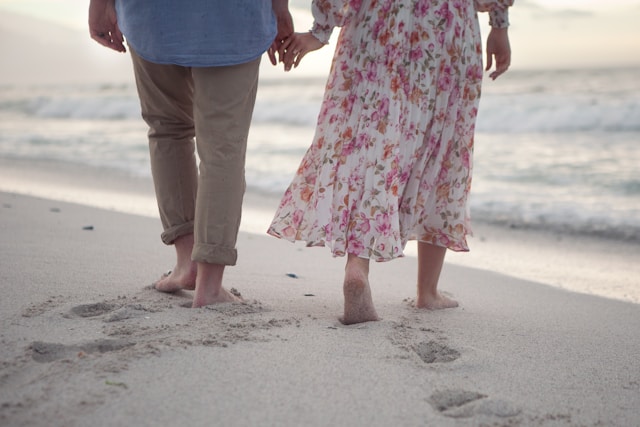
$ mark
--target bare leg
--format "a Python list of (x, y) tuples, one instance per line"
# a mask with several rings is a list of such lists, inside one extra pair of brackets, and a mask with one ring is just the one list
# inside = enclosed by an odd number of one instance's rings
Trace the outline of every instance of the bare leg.
[(437, 246), (422, 242), (418, 242), (418, 274), (417, 295), (416, 308), (437, 309), (453, 308), (458, 306), (457, 301), (450, 299), (438, 292), (437, 287), (446, 252), (446, 248)]
[(194, 297), (192, 307), (195, 308), (218, 303), (233, 302), (241, 302), (242, 300), (222, 287), (222, 281), (225, 265), (197, 262), (197, 276)]
[(169, 273), (153, 284), (154, 289), (162, 292), (173, 293), (182, 290), (191, 290), (195, 289), (196, 283), (196, 274), (197, 272), (196, 265), (191, 259), (191, 253), (193, 248), (194, 240), (193, 234), (189, 234), (180, 237), (174, 241), (174, 246), (176, 251), (177, 259), (175, 268)]
[(368, 279), (369, 267), (369, 260), (365, 259), (349, 254), (347, 259), (347, 263), (345, 269), (345, 276), (343, 288), (344, 294), (344, 316), (339, 319), (345, 325), (371, 321), (377, 321), (379, 318), (374, 307)]

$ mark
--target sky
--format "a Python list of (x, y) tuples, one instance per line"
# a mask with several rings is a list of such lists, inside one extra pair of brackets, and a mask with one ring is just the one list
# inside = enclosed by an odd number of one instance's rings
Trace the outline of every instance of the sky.
[[(510, 12), (510, 36), (513, 54), (512, 68), (527, 69), (542, 69), (630, 66), (640, 66), (640, 0), (516, 0)], [(56, 23), (78, 30), (86, 30), (88, 0), (0, 0), (0, 24), (3, 11), (16, 12)], [(309, 5), (311, 0), (290, 0), (298, 30), (303, 31), (310, 25)], [(331, 49), (323, 49), (316, 57), (308, 60), (307, 69), (313, 69), (318, 62), (326, 63), (331, 55)], [(480, 18), (484, 35), (487, 31), (487, 14), (481, 14)]]

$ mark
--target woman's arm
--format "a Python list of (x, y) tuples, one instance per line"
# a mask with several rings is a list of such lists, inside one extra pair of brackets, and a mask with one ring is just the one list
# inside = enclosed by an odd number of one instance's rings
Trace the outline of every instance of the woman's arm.
[(363, 0), (313, 0), (312, 5), (312, 14), (314, 18), (314, 23), (310, 31), (322, 44), (328, 44), (329, 39), (334, 28), (344, 26), (349, 20), (353, 18), (359, 10)]

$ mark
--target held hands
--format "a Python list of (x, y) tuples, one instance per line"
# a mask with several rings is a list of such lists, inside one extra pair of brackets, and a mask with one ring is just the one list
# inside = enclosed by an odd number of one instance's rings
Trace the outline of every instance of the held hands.
[(281, 48), (283, 53), (280, 55), (280, 59), (284, 64), (285, 71), (290, 71), (292, 66), (295, 68), (299, 65), (303, 57), (308, 53), (322, 48), (325, 45), (309, 32), (304, 33), (295, 33), (282, 42)]
[(273, 65), (276, 66), (278, 61), (275, 53), (282, 62), (285, 53), (283, 45), (286, 39), (292, 35), (294, 31), (294, 27), (293, 20), (288, 8), (288, 0), (272, 0), (273, 9), (276, 16), (277, 24), (277, 35), (267, 52), (270, 60)]
[(88, 21), (91, 38), (104, 46), (119, 52), (127, 52), (124, 43), (124, 38), (118, 26), (114, 0), (91, 0), (89, 7), (89, 16)]
[(493, 60), (495, 57), (495, 70), (489, 74), (490, 78), (494, 80), (509, 69), (511, 58), (511, 52), (507, 29), (508, 28), (492, 28), (487, 38), (486, 47), (486, 53), (487, 57), (485, 70), (489, 71), (493, 64)]

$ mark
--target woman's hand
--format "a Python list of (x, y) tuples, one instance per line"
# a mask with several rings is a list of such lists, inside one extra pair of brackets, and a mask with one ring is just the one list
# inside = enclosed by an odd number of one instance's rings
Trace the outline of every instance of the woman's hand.
[(493, 61), (495, 57), (495, 70), (490, 74), (490, 78), (494, 80), (509, 69), (511, 58), (511, 52), (507, 29), (508, 28), (492, 28), (487, 38), (486, 47), (486, 53), (487, 57), (486, 62), (486, 71), (490, 70), (493, 64)]
[(285, 51), (284, 58), (284, 65), (285, 71), (289, 71), (293, 67), (297, 67), (304, 56), (308, 53), (322, 48), (325, 45), (309, 32), (304, 33), (295, 33), (285, 40), (283, 44), (283, 47)]

